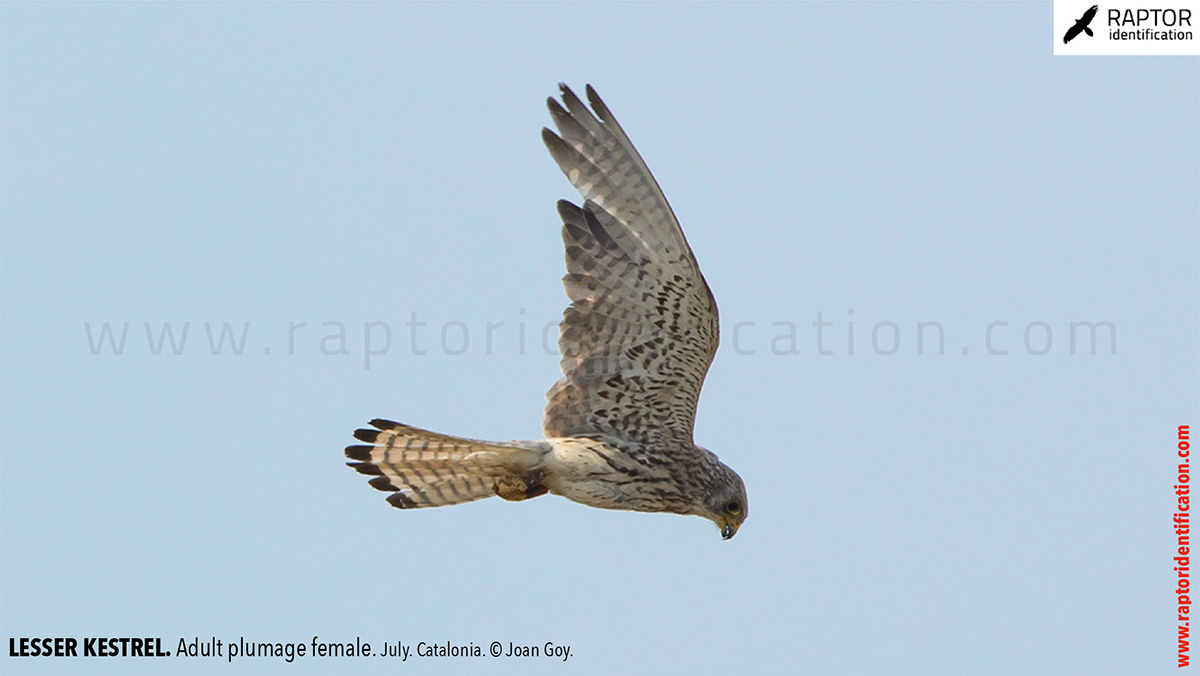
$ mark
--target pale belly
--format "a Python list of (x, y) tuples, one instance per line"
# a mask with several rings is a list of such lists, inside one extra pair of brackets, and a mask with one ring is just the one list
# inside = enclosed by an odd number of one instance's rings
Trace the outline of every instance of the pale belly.
[(651, 508), (646, 499), (648, 489), (660, 494), (665, 483), (669, 483), (669, 477), (664, 473), (660, 475), (635, 462), (619, 449), (594, 440), (574, 438), (547, 439), (552, 448), (543, 465), (544, 477), (542, 482), (552, 493), (582, 504), (598, 508), (649, 511), (662, 511), (661, 508)]

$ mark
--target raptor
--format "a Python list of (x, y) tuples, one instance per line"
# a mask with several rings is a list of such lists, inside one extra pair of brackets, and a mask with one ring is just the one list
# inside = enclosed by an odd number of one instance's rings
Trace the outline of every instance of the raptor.
[(458, 504), (494, 495), (517, 502), (550, 493), (597, 508), (698, 515), (715, 522), (725, 540), (734, 536), (749, 513), (743, 480), (712, 452), (693, 443), (693, 426), (699, 393), (719, 343), (718, 311), (714, 299), (664, 194), (621, 127), (590, 85), (585, 89), (591, 110), (567, 87), (560, 84), (561, 100), (547, 100), (558, 133), (543, 128), (542, 139), (555, 161), (583, 198), (582, 206), (559, 200), (567, 272), (562, 281), (570, 302), (559, 325), (562, 378), (548, 391), (541, 440), (495, 442), (453, 437), (378, 418), (353, 434), (361, 443), (345, 448), (350, 467), (372, 478), (368, 484), (387, 493), (390, 505), (404, 509)]
[(1096, 15), (1098, 11), (1098, 5), (1093, 5), (1069, 28), (1063, 38), (1064, 44), (1068, 43), (1076, 37), (1082, 32), (1086, 32), (1089, 37), (1095, 35), (1089, 26)]

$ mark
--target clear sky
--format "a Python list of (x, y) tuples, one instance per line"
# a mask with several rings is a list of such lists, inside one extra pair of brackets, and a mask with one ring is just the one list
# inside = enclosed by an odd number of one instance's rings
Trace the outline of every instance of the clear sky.
[[(1197, 58), (1052, 57), (1051, 3), (779, 4), (6, 4), (0, 5), (0, 451), (0, 637), (147, 637), (232, 641), (425, 644), (570, 646), (570, 658), (302, 658), (111, 660), (0, 659), (4, 673), (449, 673), (1173, 674), (1175, 670), (1175, 427), (1200, 423), (1200, 69)], [(723, 341), (700, 402), (695, 438), (743, 476), (751, 516), (732, 542), (699, 517), (600, 511), (551, 497), (399, 512), (342, 463), (353, 429), (378, 416), (485, 440), (539, 438), (544, 393), (558, 376), (553, 326), (566, 304), (556, 199), (578, 199), (538, 137), (558, 82), (595, 85), (637, 146), (671, 201), (721, 308)]]

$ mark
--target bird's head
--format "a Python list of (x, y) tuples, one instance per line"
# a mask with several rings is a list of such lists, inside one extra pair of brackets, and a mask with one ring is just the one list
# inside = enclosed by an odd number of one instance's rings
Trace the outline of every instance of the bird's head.
[(728, 540), (734, 536), (748, 515), (748, 505), (744, 483), (738, 474), (719, 460), (716, 456), (706, 449), (699, 449), (712, 458), (711, 475), (699, 514), (713, 521), (719, 528), (723, 539)]

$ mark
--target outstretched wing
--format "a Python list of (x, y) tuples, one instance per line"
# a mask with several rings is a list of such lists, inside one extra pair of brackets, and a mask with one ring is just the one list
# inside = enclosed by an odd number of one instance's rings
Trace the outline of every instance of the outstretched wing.
[(589, 85), (587, 94), (594, 116), (566, 85), (560, 85), (564, 105), (551, 98), (548, 104), (559, 134), (543, 129), (543, 139), (556, 162), (585, 199), (582, 208), (560, 200), (567, 270), (563, 283), (571, 303), (561, 320), (559, 346), (564, 377), (549, 390), (543, 428), (548, 437), (582, 436), (632, 442), (647, 449), (692, 448), (692, 428), (700, 389), (719, 342), (717, 306), (666, 198), (619, 124)]

